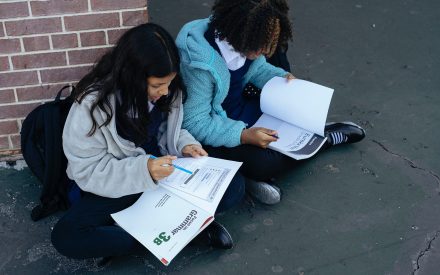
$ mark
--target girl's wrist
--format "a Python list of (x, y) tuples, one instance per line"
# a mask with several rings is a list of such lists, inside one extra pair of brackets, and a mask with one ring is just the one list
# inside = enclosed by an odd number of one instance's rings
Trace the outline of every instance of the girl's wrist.
[(242, 144), (246, 144), (246, 136), (245, 138), (246, 132), (244, 132), (248, 129), (244, 128), (241, 133), (240, 139), (240, 143)]

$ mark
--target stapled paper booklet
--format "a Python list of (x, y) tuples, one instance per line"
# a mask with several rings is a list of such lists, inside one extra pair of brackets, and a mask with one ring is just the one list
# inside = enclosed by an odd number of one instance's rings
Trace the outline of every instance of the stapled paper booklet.
[(214, 220), (214, 214), (220, 201), (229, 185), (242, 163), (233, 161), (209, 157), (200, 158), (179, 158), (172, 163), (192, 172), (190, 173), (177, 169), (169, 176), (159, 181), (156, 189), (144, 192), (136, 203), (126, 209), (111, 215), (116, 223), (140, 242), (165, 265), (168, 265), (175, 256), (195, 237)]
[(263, 87), (260, 99), (260, 106), (263, 114), (252, 127), (263, 127), (278, 131), (279, 139), (275, 142), (270, 143), (268, 147), (284, 154), (298, 160), (308, 158), (314, 155), (325, 143), (324, 130), (329, 107), (334, 90), (330, 88), (308, 81), (299, 79), (288, 81), (284, 78), (280, 77), (274, 77)]

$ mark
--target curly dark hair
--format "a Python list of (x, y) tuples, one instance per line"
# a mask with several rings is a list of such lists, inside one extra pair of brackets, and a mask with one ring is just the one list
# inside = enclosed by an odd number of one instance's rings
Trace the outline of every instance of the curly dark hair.
[(235, 50), (241, 53), (248, 53), (263, 50), (269, 58), (275, 52), (277, 45), (286, 46), (288, 41), (292, 39), (292, 26), (288, 16), (288, 12), (289, 8), (286, 0), (216, 0), (213, 6), (210, 24), (216, 31), (216, 35), (221, 40), (225, 39), (233, 46)]

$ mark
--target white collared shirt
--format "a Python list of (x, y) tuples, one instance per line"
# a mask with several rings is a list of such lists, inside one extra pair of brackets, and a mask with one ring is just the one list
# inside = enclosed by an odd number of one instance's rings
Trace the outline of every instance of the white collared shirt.
[(153, 102), (149, 101), (148, 100), (148, 104), (149, 112), (151, 112), (155, 105)]
[(245, 64), (246, 58), (246, 57), (241, 54), (234, 49), (226, 40), (227, 39), (221, 40), (219, 38), (215, 38), (215, 41), (218, 46), (220, 50), (221, 54), (225, 61), (229, 70), (233, 70), (234, 71), (240, 68)]

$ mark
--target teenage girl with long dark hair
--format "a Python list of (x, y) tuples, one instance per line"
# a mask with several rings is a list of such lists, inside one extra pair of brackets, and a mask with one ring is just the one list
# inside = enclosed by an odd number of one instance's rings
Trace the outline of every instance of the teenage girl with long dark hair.
[[(185, 89), (179, 74), (180, 59), (173, 38), (161, 27), (155, 24), (147, 23), (128, 30), (119, 40), (115, 47), (101, 58), (94, 67), (78, 84), (74, 94), (75, 101), (66, 120), (63, 135), (63, 148), (68, 161), (67, 174), (79, 187), (83, 194), (81, 199), (71, 207), (55, 226), (52, 233), (52, 244), (63, 255), (78, 259), (124, 255), (145, 251), (144, 247), (130, 235), (116, 225), (110, 215), (131, 206), (145, 190), (154, 189), (159, 180), (173, 173), (172, 161), (178, 156), (204, 156), (208, 154), (189, 132), (181, 128), (183, 113), (182, 100), (185, 96)], [(240, 201), (244, 194), (244, 179), (238, 174), (233, 180), (220, 203), (217, 212), (221, 211)], [(203, 233), (214, 247), (232, 248), (232, 240), (224, 227), (214, 221)], [(155, 217), (145, 217), (150, 219), (153, 227)], [(150, 158), (151, 154), (158, 158)]]

